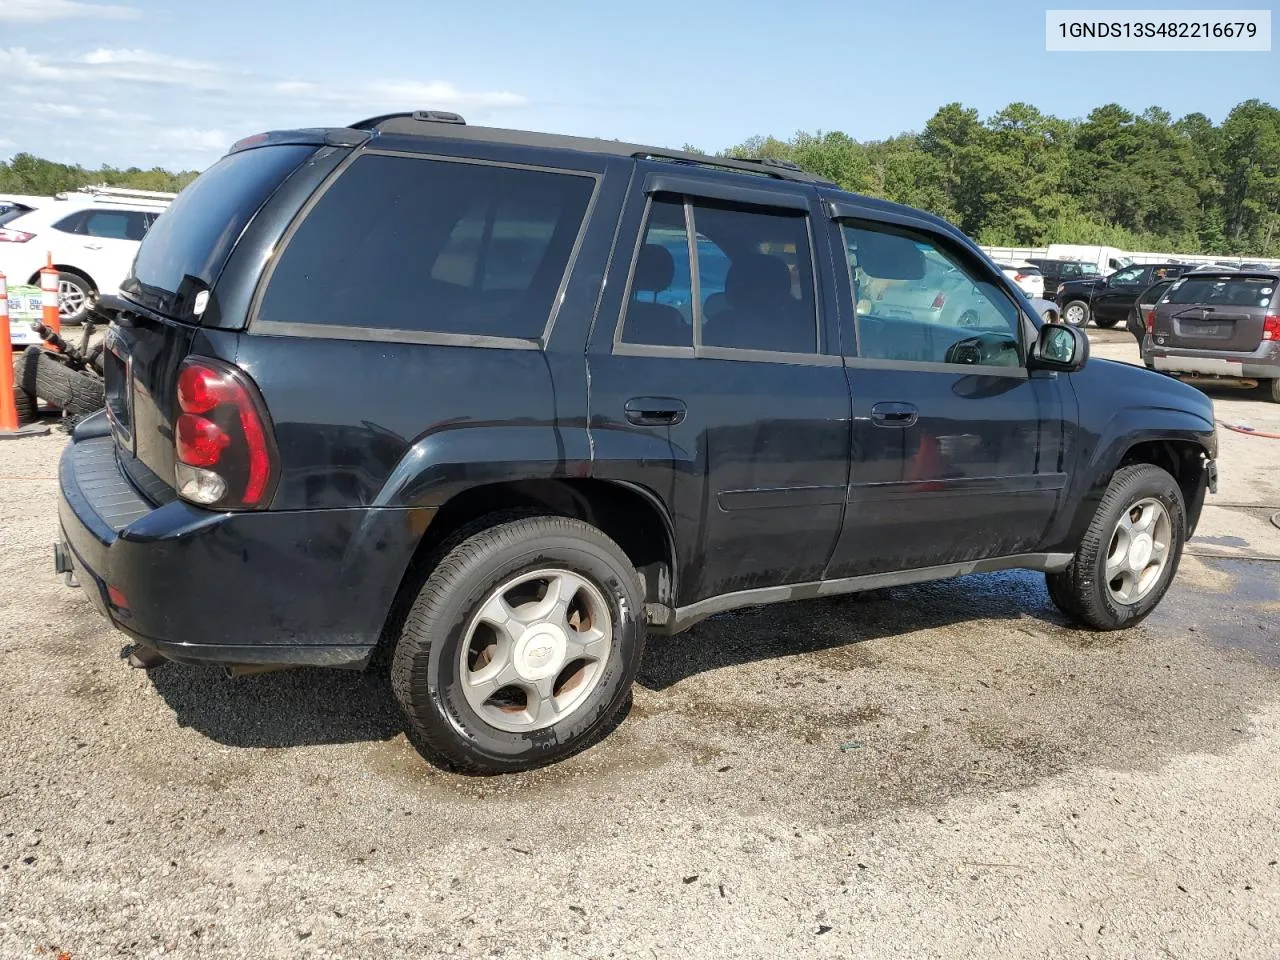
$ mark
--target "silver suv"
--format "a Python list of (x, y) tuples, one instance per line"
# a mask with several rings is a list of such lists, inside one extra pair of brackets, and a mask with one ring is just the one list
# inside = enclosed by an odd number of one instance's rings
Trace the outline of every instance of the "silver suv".
[(1168, 373), (1257, 381), (1273, 401), (1280, 402), (1280, 279), (1280, 272), (1227, 270), (1220, 272), (1197, 272), (1175, 281), (1144, 318), (1148, 333), (1143, 345), (1143, 358), (1149, 367)]

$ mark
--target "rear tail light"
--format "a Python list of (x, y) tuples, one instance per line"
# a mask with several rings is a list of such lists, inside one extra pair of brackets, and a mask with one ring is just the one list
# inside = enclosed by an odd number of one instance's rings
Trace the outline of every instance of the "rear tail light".
[(263, 508), (269, 503), (277, 474), (277, 457), (271, 426), (258, 391), (248, 376), (233, 366), (212, 359), (192, 357), (184, 361), (179, 371), (177, 390), (178, 417), (175, 424), (176, 474), (179, 496), (199, 505), (230, 509)]
[(1262, 339), (1266, 341), (1280, 341), (1280, 314), (1267, 314), (1264, 319)]
[(9, 242), (24, 243), (30, 241), (36, 234), (8, 228), (0, 228), (0, 242)]
[(1148, 310), (1145, 316), (1145, 329), (1148, 334), (1152, 334), (1154, 330), (1155, 316), (1155, 310)]
[(946, 302), (944, 294), (938, 293), (933, 300), (931, 308), (935, 310), (942, 309)]

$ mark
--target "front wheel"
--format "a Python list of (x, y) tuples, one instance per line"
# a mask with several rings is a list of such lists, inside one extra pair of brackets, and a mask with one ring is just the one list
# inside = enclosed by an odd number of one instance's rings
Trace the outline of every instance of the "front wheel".
[(93, 284), (85, 277), (77, 273), (69, 271), (59, 272), (58, 285), (59, 317), (61, 324), (72, 326), (82, 324), (93, 310), (96, 294)]
[(1086, 302), (1079, 300), (1074, 300), (1067, 303), (1062, 309), (1062, 321), (1070, 325), (1079, 328), (1085, 328), (1089, 322), (1090, 312), (1089, 306)]
[(1151, 464), (1136, 464), (1120, 468), (1112, 478), (1070, 566), (1064, 571), (1045, 575), (1051, 599), (1068, 618), (1093, 629), (1107, 631), (1135, 626), (1151, 613), (1166, 592), (1177, 569), (1185, 538), (1186, 522), (1185, 505), (1180, 487), (1169, 473)]
[(494, 774), (523, 771), (561, 760), (587, 747), (606, 731), (624, 710), (643, 651), (645, 632), (644, 596), (639, 576), (624, 552), (601, 531), (581, 521), (559, 517), (532, 517), (497, 523), (464, 540), (442, 559), (424, 583), (409, 613), (392, 658), (391, 681), (411, 742), (427, 759), (460, 772)]
[(1094, 319), (1096, 326), (1106, 329), (1114, 328), (1119, 321), (1118, 318), (1107, 319), (1096, 317)]

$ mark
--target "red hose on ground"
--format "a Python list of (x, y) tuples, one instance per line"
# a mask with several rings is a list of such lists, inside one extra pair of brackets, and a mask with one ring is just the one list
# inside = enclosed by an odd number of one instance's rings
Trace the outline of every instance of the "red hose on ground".
[(1280, 434), (1261, 431), (1245, 425), (1227, 423), (1217, 419), (1217, 423), (1230, 430), (1248, 435), (1253, 436), (1280, 440)]

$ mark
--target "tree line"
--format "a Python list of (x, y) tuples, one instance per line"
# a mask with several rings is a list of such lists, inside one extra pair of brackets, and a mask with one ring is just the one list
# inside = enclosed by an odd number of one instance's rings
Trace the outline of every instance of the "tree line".
[(1019, 101), (982, 120), (976, 110), (955, 102), (941, 107), (919, 133), (907, 133), (884, 140), (860, 142), (842, 132), (800, 132), (787, 140), (761, 135), (723, 152), (722, 156), (763, 156), (791, 161), (848, 189), (926, 209), (947, 219), (981, 243), (1002, 246), (1039, 246), (1052, 242), (1105, 244), (1128, 250), (1256, 256), (1280, 256), (1280, 109), (1256, 99), (1238, 104), (1218, 126), (1199, 112), (1176, 119), (1158, 106), (1134, 113), (1114, 103), (1096, 108), (1083, 120), (1063, 120)]
[(6, 162), (0, 162), (0, 193), (48, 196), (90, 185), (100, 185), (169, 192), (178, 192), (198, 176), (198, 171), (173, 172), (157, 167), (145, 170), (137, 167), (122, 169), (108, 166), (92, 169), (60, 163), (36, 157), (28, 153), (18, 153)]
[[(1019, 101), (984, 119), (958, 102), (942, 106), (920, 131), (877, 141), (859, 141), (840, 131), (798, 132), (788, 140), (759, 135), (719, 155), (783, 158), (854, 191), (934, 211), (985, 245), (1036, 246), (1052, 242), (1105, 244), (1128, 250), (1255, 256), (1280, 256), (1280, 109), (1254, 98), (1238, 104), (1218, 126), (1199, 112), (1176, 119), (1159, 106), (1134, 113), (1114, 103), (1096, 108), (1083, 120), (1060, 119)], [(52, 162), (22, 152), (0, 166), (0, 193), (50, 194), (98, 183), (140, 189), (178, 191), (197, 175), (197, 171), (102, 167), (96, 170)]]

